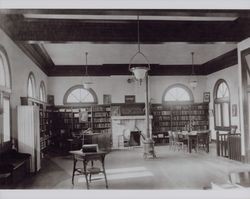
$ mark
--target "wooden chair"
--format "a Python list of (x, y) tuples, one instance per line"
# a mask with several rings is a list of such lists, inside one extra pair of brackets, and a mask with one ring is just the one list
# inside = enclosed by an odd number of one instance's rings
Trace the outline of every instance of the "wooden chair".
[(169, 136), (169, 148), (171, 151), (174, 147), (174, 139), (173, 132), (171, 131), (168, 132)]
[(184, 143), (183, 142), (179, 140), (178, 133), (179, 132), (172, 132), (173, 138), (173, 146), (174, 152), (177, 148), (178, 151), (182, 149), (183, 151), (184, 147)]
[(200, 149), (205, 150), (208, 154), (209, 150), (209, 136), (210, 132), (205, 132), (201, 133), (197, 133), (197, 144), (196, 148), (197, 146), (197, 151)]

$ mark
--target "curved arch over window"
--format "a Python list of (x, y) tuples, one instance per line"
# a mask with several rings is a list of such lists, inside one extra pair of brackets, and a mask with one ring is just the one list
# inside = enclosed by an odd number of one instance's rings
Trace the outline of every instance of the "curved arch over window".
[(93, 89), (86, 89), (81, 85), (76, 85), (67, 90), (64, 96), (63, 103), (66, 105), (82, 105), (93, 104), (97, 104), (97, 96)]
[(230, 128), (230, 93), (228, 85), (225, 80), (221, 79), (219, 79), (216, 83), (214, 87), (214, 112), (215, 130), (229, 130)]
[(7, 53), (4, 48), (4, 47), (0, 45), (0, 96), (2, 103), (2, 113), (3, 117), (2, 117), (0, 122), (3, 125), (2, 132), (0, 132), (0, 142), (9, 142), (11, 138), (10, 126), (10, 102), (11, 82), (11, 75), (10, 66)]
[(46, 92), (45, 85), (43, 81), (41, 81), (39, 89), (39, 99), (44, 102), (46, 102)]
[(36, 89), (36, 84), (34, 75), (31, 71), (28, 78), (28, 83), (27, 87), (28, 93), (27, 91), (28, 97), (36, 98), (36, 91), (35, 87)]
[(5, 49), (0, 44), (0, 87), (2, 87), (2, 90), (6, 90), (10, 92), (11, 86), (11, 73), (9, 61), (7, 53)]
[(162, 99), (163, 104), (164, 103), (185, 103), (193, 102), (194, 100), (193, 94), (191, 90), (189, 88), (182, 84), (175, 84), (170, 86), (164, 91)]

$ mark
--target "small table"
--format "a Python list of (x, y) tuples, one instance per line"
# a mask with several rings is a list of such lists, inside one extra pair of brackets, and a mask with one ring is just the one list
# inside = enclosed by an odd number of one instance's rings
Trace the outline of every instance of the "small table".
[[(87, 186), (87, 189), (89, 189), (89, 181), (91, 182), (91, 176), (92, 174), (96, 174), (103, 173), (104, 175), (106, 187), (108, 189), (107, 177), (106, 176), (104, 161), (106, 156), (107, 152), (102, 151), (94, 152), (83, 153), (82, 150), (77, 150), (75, 151), (70, 151), (69, 153), (73, 155), (73, 165), (72, 182), (73, 186), (74, 184), (74, 176), (77, 175), (85, 175), (86, 182)], [(96, 160), (99, 160), (102, 164), (102, 169), (94, 167), (92, 162)], [(77, 161), (82, 161), (83, 163), (83, 168), (78, 168), (76, 167)], [(87, 165), (90, 160), (91, 162), (92, 167), (91, 168), (87, 168)], [(88, 179), (88, 175), (90, 175), (90, 177), (88, 181)], [(76, 171), (79, 174), (75, 174)]]
[[(199, 142), (198, 144), (198, 134), (209, 133), (207, 132), (197, 131), (199, 132), (193, 131), (195, 132), (182, 132), (178, 133), (180, 134), (187, 139), (188, 146), (188, 150), (190, 154), (191, 153), (193, 148), (195, 148), (197, 150)], [(209, 144), (208, 142), (204, 143), (206, 144), (206, 151), (208, 154), (209, 150)]]

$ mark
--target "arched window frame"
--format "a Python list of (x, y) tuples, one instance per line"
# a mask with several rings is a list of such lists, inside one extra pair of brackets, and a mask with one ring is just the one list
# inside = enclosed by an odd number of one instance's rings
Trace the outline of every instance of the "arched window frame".
[[(39, 100), (40, 100), (44, 102), (48, 101), (46, 99), (46, 89), (44, 81), (41, 81), (39, 89)], [(41, 93), (42, 91), (44, 99), (43, 97), (42, 99)]]
[[(4, 85), (0, 85), (0, 114), (3, 114), (3, 116), (0, 122), (3, 127), (2, 132), (0, 132), (0, 145), (1, 143), (3, 144), (2, 146), (8, 145), (7, 142), (8, 144), (11, 140), (11, 120), (10, 101), (10, 97), (12, 85), (11, 76), (11, 71), (9, 59), (7, 53), (7, 52), (4, 47), (0, 45), (0, 56), (2, 63), (3, 61), (4, 78), (5, 80)], [(8, 117), (8, 118), (5, 117), (7, 113)], [(7, 109), (5, 105), (5, 104), (7, 104)], [(6, 124), (7, 128), (5, 126)]]
[[(67, 90), (65, 94), (63, 99), (63, 103), (64, 105), (79, 106), (86, 106), (96, 104), (98, 104), (98, 101), (97, 96), (95, 92), (92, 88), (86, 89), (82, 86), (84, 85), (76, 85), (72, 87)], [(94, 98), (94, 102), (90, 103), (71, 103), (67, 102), (67, 99), (71, 92), (72, 92), (77, 89), (84, 89), (89, 91), (93, 97)]]
[(0, 56), (3, 62), (4, 67), (5, 85), (3, 86), (0, 85), (0, 91), (2, 91), (6, 93), (11, 93), (12, 84), (10, 83), (12, 82), (11, 79), (11, 71), (9, 59), (6, 51), (4, 47), (0, 45)]
[[(33, 98), (37, 98), (36, 91), (36, 80), (34, 75), (33, 72), (30, 72), (28, 77), (27, 86), (27, 96)], [(32, 85), (32, 88), (33, 96), (29, 96), (29, 83), (30, 79), (32, 83), (33, 81)]]
[[(231, 113), (230, 106), (231, 108), (230, 97), (230, 90), (228, 85), (226, 81), (222, 79), (220, 79), (215, 83), (213, 95), (214, 99), (214, 122), (215, 130), (230, 131), (231, 119)], [(217, 98), (218, 89), (219, 87), (222, 83), (225, 83), (227, 87), (229, 95), (229, 97), (219, 98)], [(228, 109), (227, 111), (228, 113), (228, 119), (229, 123), (228, 126), (225, 126), (224, 121), (225, 114), (224, 113), (225, 106), (222, 105), (227, 105)], [(221, 125), (217, 125), (217, 122), (216, 122), (218, 115), (217, 116), (216, 106), (219, 106), (220, 108), (220, 121)]]
[[(194, 102), (194, 97), (192, 91), (186, 86), (182, 84), (178, 83), (176, 84), (174, 84), (166, 88), (162, 96), (162, 103), (165, 104), (189, 104)], [(190, 96), (190, 100), (188, 101), (165, 101), (165, 96), (169, 90), (173, 89), (174, 88), (181, 88), (185, 90), (189, 95)]]

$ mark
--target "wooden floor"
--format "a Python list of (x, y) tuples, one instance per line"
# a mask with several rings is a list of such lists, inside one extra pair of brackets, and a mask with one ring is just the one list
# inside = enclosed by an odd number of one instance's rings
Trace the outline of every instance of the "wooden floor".
[[(125, 149), (126, 150), (113, 151), (106, 156), (106, 167), (109, 189), (147, 189), (154, 190), (161, 189), (166, 190), (179, 189), (190, 190), (188, 189), (201, 190), (210, 187), (210, 182), (219, 183), (217, 184), (224, 183), (228, 180), (228, 172), (234, 170), (250, 168), (250, 165), (216, 156), (215, 153), (215, 144), (210, 144), (211, 149), (209, 154), (203, 152), (194, 152), (190, 154), (183, 151), (171, 151), (168, 146), (157, 146), (155, 147), (157, 158), (155, 159), (143, 159), (143, 148)], [(19, 184), (16, 188), (21, 189), (86, 189), (85, 181), (83, 176), (76, 177), (74, 187), (72, 186), (71, 181), (72, 168), (73, 164), (71, 156), (48, 156), (43, 161), (42, 169), (36, 175), (26, 179)], [(105, 189), (105, 184), (101, 176), (96, 176), (96, 180), (92, 181), (90, 187), (92, 189)]]

